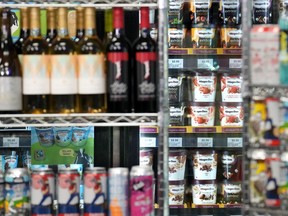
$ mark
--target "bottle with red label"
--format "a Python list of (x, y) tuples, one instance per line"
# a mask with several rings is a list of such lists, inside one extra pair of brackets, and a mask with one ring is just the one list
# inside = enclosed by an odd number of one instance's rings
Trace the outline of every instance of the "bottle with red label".
[(156, 65), (157, 57), (157, 46), (155, 40), (152, 39), (150, 35), (149, 10), (149, 7), (142, 7), (140, 10), (141, 23), (140, 24), (140, 35), (138, 39), (134, 42), (133, 47), (133, 55), (134, 61), (133, 68), (134, 100), (134, 106), (135, 112), (157, 112), (157, 63)]
[(131, 112), (131, 64), (130, 60), (131, 46), (125, 35), (124, 30), (124, 13), (123, 8), (115, 7), (113, 10), (113, 33), (112, 38), (108, 44), (106, 48), (107, 56), (107, 106), (108, 112), (117, 113), (124, 113)]

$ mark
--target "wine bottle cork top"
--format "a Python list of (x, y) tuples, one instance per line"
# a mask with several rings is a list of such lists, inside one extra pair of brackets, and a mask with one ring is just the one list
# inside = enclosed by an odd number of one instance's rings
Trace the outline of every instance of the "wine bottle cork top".
[(123, 8), (119, 7), (115, 7), (114, 9), (113, 7), (113, 24), (114, 28), (123, 28), (124, 26), (124, 15)]
[(148, 28), (150, 27), (149, 18), (149, 8), (147, 7), (142, 7), (140, 10), (141, 22), (140, 27), (143, 28)]

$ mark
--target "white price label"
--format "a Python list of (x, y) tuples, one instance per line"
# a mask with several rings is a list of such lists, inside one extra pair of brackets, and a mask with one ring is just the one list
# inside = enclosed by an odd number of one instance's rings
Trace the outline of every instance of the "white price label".
[(211, 137), (204, 137), (206, 138), (202, 137), (198, 137), (197, 140), (197, 147), (213, 147), (213, 138)]
[(170, 137), (169, 140), (169, 147), (182, 147), (182, 138), (180, 137)]
[(198, 59), (197, 61), (197, 65), (198, 69), (206, 69), (213, 68), (213, 59)]
[(140, 140), (140, 147), (156, 147), (156, 138), (154, 137), (141, 137)]
[(227, 147), (231, 147), (238, 148), (243, 147), (243, 138), (241, 137), (234, 137), (230, 138), (227, 138)]
[(19, 137), (3, 137), (3, 147), (19, 147)]
[(182, 59), (169, 59), (169, 69), (183, 69), (184, 67), (184, 60)]
[(229, 59), (229, 68), (242, 68), (242, 59)]

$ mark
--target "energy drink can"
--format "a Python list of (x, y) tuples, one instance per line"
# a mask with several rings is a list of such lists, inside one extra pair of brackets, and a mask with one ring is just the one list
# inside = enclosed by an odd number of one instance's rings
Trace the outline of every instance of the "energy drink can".
[(30, 216), (30, 196), (29, 177), (28, 170), (23, 168), (16, 168), (14, 169), (10, 169), (6, 172), (5, 177), (5, 215), (8, 216), (16, 215), (21, 216)]
[(31, 178), (31, 208), (32, 216), (52, 216), (53, 214), (53, 202), (55, 198), (55, 176), (53, 170), (50, 168), (40, 168), (32, 171)]
[(129, 215), (129, 184), (129, 172), (128, 168), (117, 167), (115, 168), (110, 168), (108, 172), (109, 178), (108, 185), (109, 195), (109, 216), (118, 216), (122, 215), (125, 216)]
[(133, 166), (130, 172), (130, 214), (134, 216), (150, 216), (154, 215), (154, 209), (153, 204), (154, 206), (153, 191), (153, 178), (154, 174), (152, 169), (150, 168), (152, 167), (144, 166)]
[(57, 186), (58, 200), (58, 216), (80, 216), (80, 198), (79, 194), (80, 188), (80, 175), (77, 169), (67, 168), (63, 168), (58, 170)]
[(105, 216), (106, 214), (107, 191), (107, 173), (105, 168), (103, 167), (95, 167), (93, 168), (86, 168), (84, 174), (84, 216), (95, 216), (93, 215), (101, 216)]
[(0, 170), (0, 215), (4, 215), (4, 176), (2, 172)]

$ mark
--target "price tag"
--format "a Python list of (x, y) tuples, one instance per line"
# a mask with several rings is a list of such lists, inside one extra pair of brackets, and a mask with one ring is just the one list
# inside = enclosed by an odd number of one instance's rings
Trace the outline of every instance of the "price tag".
[(198, 137), (197, 140), (197, 147), (213, 147), (213, 138), (211, 137), (204, 137), (206, 138), (202, 137)]
[(230, 147), (239, 148), (243, 147), (243, 138), (241, 137), (235, 137), (231, 138), (227, 138), (227, 147)]
[(183, 69), (184, 67), (184, 60), (182, 59), (169, 59), (169, 69)]
[(19, 137), (3, 137), (3, 147), (19, 147)]
[(156, 147), (156, 138), (154, 137), (141, 137), (140, 140), (140, 147)]
[(170, 137), (169, 140), (169, 147), (182, 147), (182, 138), (180, 137)]
[(213, 59), (198, 59), (197, 62), (197, 68), (202, 69), (212, 68), (213, 66)]
[(229, 68), (242, 68), (242, 59), (229, 59)]

